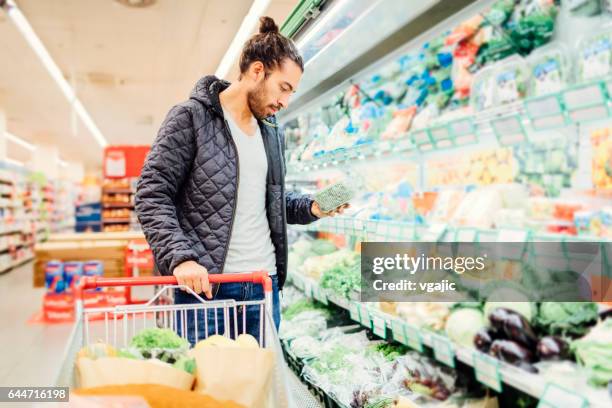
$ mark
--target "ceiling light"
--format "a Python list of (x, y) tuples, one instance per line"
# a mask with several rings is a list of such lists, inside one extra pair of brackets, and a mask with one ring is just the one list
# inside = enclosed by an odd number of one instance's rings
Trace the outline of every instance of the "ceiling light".
[(76, 95), (75, 91), (66, 80), (58, 67), (25, 17), (18, 8), (13, 0), (5, 0), (4, 7), (7, 14), (33, 50), (56, 83), (70, 104), (76, 112), (96, 141), (102, 147), (106, 147), (108, 142), (99, 129)]
[(65, 161), (59, 158), (58, 157), (57, 161), (60, 166), (64, 168), (68, 167), (68, 162)]
[(254, 30), (258, 23), (259, 19), (270, 4), (270, 0), (254, 0), (247, 14), (244, 18), (238, 31), (232, 41), (227, 51), (223, 57), (215, 73), (218, 78), (225, 78), (239, 54), (244, 44)]
[(26, 149), (30, 151), (34, 151), (36, 148), (36, 146), (19, 137), (12, 134), (8, 132), (5, 132), (5, 133), (7, 140), (11, 141)]
[(25, 167), (25, 165), (23, 162), (10, 158), (6, 157), (8, 158), (5, 158), (5, 162), (19, 167)]

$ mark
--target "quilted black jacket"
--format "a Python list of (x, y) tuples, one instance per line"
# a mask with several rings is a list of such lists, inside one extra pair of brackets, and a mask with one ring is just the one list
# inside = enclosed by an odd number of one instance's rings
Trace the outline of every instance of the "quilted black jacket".
[[(135, 198), (136, 212), (146, 237), (153, 251), (157, 267), (163, 275), (170, 275), (175, 267), (184, 261), (193, 260), (206, 267), (210, 273), (222, 273), (228, 249), (235, 214), (239, 169), (239, 158), (219, 101), (219, 93), (230, 84), (208, 75), (199, 81), (192, 92), (190, 99), (172, 108), (163, 123), (144, 165), (138, 184)], [(268, 162), (266, 201), (267, 215), (276, 256), (276, 265), (280, 288), (285, 281), (287, 268), (287, 223), (305, 224), (317, 220), (310, 210), (312, 201), (310, 197), (285, 191), (284, 138), (273, 117), (259, 122)]]

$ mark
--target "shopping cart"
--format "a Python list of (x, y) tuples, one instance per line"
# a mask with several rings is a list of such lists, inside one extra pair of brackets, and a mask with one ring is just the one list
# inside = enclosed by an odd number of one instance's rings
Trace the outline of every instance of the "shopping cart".
[[(143, 329), (153, 327), (170, 328), (184, 338), (190, 338), (186, 318), (191, 312), (194, 317), (193, 333), (192, 340), (201, 340), (199, 327), (204, 326), (204, 337), (214, 334), (229, 336), (234, 336), (246, 332), (246, 318), (247, 310), (259, 310), (259, 346), (268, 348), (275, 352), (276, 360), (273, 385), (274, 396), (277, 407), (319, 407), (318, 403), (307, 392), (288, 369), (285, 363), (277, 331), (272, 319), (272, 281), (265, 271), (245, 274), (219, 274), (209, 275), (210, 284), (246, 282), (263, 285), (264, 299), (249, 301), (219, 300), (207, 301), (187, 287), (177, 285), (176, 277), (169, 276), (109, 278), (91, 277), (83, 277), (75, 287), (75, 296), (76, 320), (65, 351), (62, 365), (57, 376), (56, 386), (75, 386), (75, 365), (77, 352), (84, 346), (97, 341), (102, 341), (115, 347), (127, 347), (132, 337)], [(143, 304), (119, 305), (109, 307), (85, 308), (83, 302), (83, 292), (103, 287), (119, 287), (152, 286), (163, 286), (149, 301)], [(198, 302), (191, 304), (157, 304), (157, 300), (168, 292), (176, 289), (184, 289), (193, 295)], [(205, 318), (198, 321), (198, 316), (214, 316), (214, 324)]]

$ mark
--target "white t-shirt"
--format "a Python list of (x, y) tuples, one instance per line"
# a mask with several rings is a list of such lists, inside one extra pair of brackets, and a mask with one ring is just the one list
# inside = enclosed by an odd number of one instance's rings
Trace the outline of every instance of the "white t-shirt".
[(239, 159), (239, 181), (235, 216), (232, 233), (223, 273), (237, 273), (252, 272), (258, 270), (265, 270), (271, 275), (276, 274), (275, 259), (275, 251), (272, 241), (266, 210), (266, 187), (268, 164), (260, 128), (255, 124), (256, 131), (254, 135), (247, 135), (236, 123), (232, 117), (230, 112), (224, 109), (224, 116), (228, 123), (231, 134), (236, 146)]

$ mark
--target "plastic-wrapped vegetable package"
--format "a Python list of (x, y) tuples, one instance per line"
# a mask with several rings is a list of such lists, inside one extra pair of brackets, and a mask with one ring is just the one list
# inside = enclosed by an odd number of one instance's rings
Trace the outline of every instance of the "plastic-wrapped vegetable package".
[(536, 50), (531, 54), (528, 60), (531, 79), (530, 94), (536, 96), (548, 94), (556, 92), (568, 86), (570, 82), (571, 75), (567, 49), (561, 44), (555, 44), (546, 46)]
[(470, 94), (471, 101), (470, 104), (473, 110), (477, 112), (488, 109), (494, 106), (496, 102), (496, 89), (494, 71), (492, 67), (488, 67), (479, 71), (474, 77)]
[(612, 33), (611, 27), (608, 27), (592, 36), (586, 37), (579, 41), (577, 48), (578, 54), (578, 69), (577, 76), (580, 81), (587, 81), (607, 76), (612, 73)]
[(287, 340), (303, 336), (310, 335), (311, 336), (327, 328), (327, 315), (325, 312), (318, 310), (311, 310), (309, 311), (304, 311), (290, 320), (282, 320), (279, 332), (279, 337), (282, 339)]
[(526, 63), (523, 58), (516, 56), (512, 56), (496, 65), (494, 72), (496, 92), (495, 105), (514, 102), (524, 98), (526, 96), (529, 76), (528, 70), (526, 68)]

